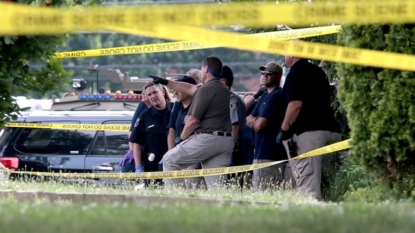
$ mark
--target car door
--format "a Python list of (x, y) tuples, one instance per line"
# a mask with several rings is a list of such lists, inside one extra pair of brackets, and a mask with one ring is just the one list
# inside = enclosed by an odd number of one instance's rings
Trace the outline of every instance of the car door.
[[(128, 151), (129, 150), (128, 131), (98, 131), (95, 138), (95, 142), (91, 149), (89, 153), (85, 158), (85, 170), (98, 173), (121, 172), (119, 162)], [(123, 124), (129, 125), (132, 120), (118, 120), (116, 121), (108, 121), (102, 123), (104, 124)]]
[[(28, 171), (66, 172), (84, 172), (84, 160), (93, 138), (96, 132), (94, 131), (51, 129), (23, 128), (16, 136), (13, 146), (12, 152), (6, 152), (9, 153), (14, 153), (19, 159), (19, 168)], [(55, 123), (79, 124), (79, 121), (42, 121), (42, 123), (52, 124)]]

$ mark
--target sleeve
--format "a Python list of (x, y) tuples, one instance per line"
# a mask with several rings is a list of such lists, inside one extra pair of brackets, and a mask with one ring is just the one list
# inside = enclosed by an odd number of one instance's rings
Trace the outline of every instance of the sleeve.
[(259, 113), (259, 109), (264, 98), (265, 98), (264, 94), (261, 98), (260, 100), (254, 102), (255, 106), (251, 114), (249, 115), (252, 115), (254, 117), (258, 117)]
[(231, 123), (232, 125), (237, 124), (238, 124), (239, 120), (238, 115), (239, 108), (241, 108), (241, 106), (239, 106), (238, 100), (234, 97), (232, 96), (230, 100), (230, 113)]
[(250, 114), (251, 116), (251, 114), (254, 110), (256, 106), (257, 102), (258, 101), (254, 101), (250, 107), (246, 110), (246, 116), (247, 118)]
[(145, 120), (145, 115), (146, 111), (143, 111), (137, 119), (136, 124), (137, 125), (133, 130), (129, 141), (132, 143), (136, 143), (142, 145), (144, 145), (145, 136), (146, 132), (145, 125), (146, 127)]
[[(297, 101), (304, 101), (304, 93), (307, 93), (303, 90), (308, 87), (307, 86), (304, 81), (305, 77), (305, 73), (297, 70), (295, 71), (290, 76), (288, 83), (286, 102)], [(307, 77), (310, 78), (312, 77)]]
[(181, 108), (181, 103), (177, 101), (176, 101), (173, 106), (169, 122), (167, 128), (171, 128), (176, 130), (176, 125), (177, 117), (179, 110), (180, 106)]
[(137, 119), (139, 116), (147, 107), (145, 103), (141, 101), (137, 107), (132, 119), (130, 129), (131, 133), (132, 132), (134, 128), (137, 121)]
[(268, 119), (268, 120), (277, 117), (278, 111), (281, 111), (280, 107), (279, 109), (281, 98), (281, 92), (274, 92), (268, 97), (266, 102), (263, 104), (263, 108), (261, 112), (262, 113), (258, 115), (258, 117), (262, 117)]
[(196, 96), (195, 96), (191, 106), (188, 113), (189, 116), (192, 116), (198, 119), (201, 119), (205, 113), (210, 103), (207, 91), (204, 90), (206, 89), (200, 88), (198, 92), (197, 90)]

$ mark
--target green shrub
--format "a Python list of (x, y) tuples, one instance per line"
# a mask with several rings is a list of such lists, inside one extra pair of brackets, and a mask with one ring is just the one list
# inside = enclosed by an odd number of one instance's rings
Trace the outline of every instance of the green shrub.
[(366, 170), (363, 166), (354, 164), (348, 160), (342, 159), (339, 155), (335, 155), (334, 158), (330, 162), (331, 169), (322, 173), (322, 189), (323, 195), (325, 200), (330, 201), (341, 201), (345, 200), (345, 194), (350, 195), (350, 193), (363, 188), (369, 188), (369, 189), (380, 186), (376, 181), (376, 177), (372, 174), (366, 171)]
[[(347, 113), (347, 117), (351, 132), (351, 144), (350, 159), (357, 164), (361, 164), (369, 171), (373, 172), (390, 194), (399, 199), (413, 196), (415, 187), (415, 155), (415, 73), (381, 68), (338, 63), (336, 67), (337, 73), (340, 78), (340, 90), (338, 96)], [(374, 25), (372, 26), (342, 26), (341, 32), (338, 36), (338, 44), (351, 47), (410, 54), (414, 54), (415, 46), (413, 39), (415, 35), (415, 25)]]

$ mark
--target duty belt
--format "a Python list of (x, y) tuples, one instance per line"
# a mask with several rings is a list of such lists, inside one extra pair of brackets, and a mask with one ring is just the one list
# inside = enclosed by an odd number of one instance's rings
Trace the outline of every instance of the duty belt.
[(217, 136), (231, 137), (232, 135), (232, 133), (228, 132), (214, 131), (212, 132), (199, 132), (196, 134), (209, 134)]

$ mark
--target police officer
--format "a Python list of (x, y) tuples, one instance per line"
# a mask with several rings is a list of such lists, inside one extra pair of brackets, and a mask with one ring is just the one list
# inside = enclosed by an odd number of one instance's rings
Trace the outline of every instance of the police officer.
[[(131, 134), (136, 126), (137, 126), (138, 122), (137, 120), (140, 114), (150, 107), (151, 107), (151, 105), (145, 94), (145, 90), (141, 92), (142, 99), (137, 107), (132, 119), (130, 129), (128, 133), (128, 138), (130, 138)], [(121, 168), (121, 172), (125, 173), (128, 172), (135, 172), (134, 157), (133, 151), (134, 143), (129, 142), (129, 151), (125, 154), (123, 158), (120, 162), (119, 164)]]
[[(187, 114), (193, 99), (193, 97), (179, 91), (175, 90), (174, 93), (176, 96), (177, 101), (175, 102), (173, 107), (169, 124), (168, 145), (169, 149), (174, 148), (180, 141), (180, 137), (184, 127), (185, 123), (185, 117)], [(197, 85), (196, 80), (191, 77), (185, 76), (176, 80), (178, 82), (188, 83), (193, 85)]]
[(231, 165), (237, 166), (243, 164), (243, 157), (242, 150), (240, 142), (243, 134), (243, 129), (246, 122), (245, 116), (246, 112), (245, 105), (241, 97), (231, 91), (231, 89), (234, 79), (233, 72), (230, 67), (225, 65), (222, 70), (222, 78), (219, 80), (229, 89), (230, 95), (230, 115), (232, 127), (232, 136), (234, 144), (234, 150), (232, 154)]
[[(189, 84), (171, 81), (155, 76), (151, 76), (155, 82), (164, 84), (176, 90), (187, 91), (191, 95), (196, 93), (191, 106), (189, 110), (184, 129), (181, 135), (181, 143), (164, 155), (164, 161), (163, 168), (167, 171), (180, 170), (201, 162), (203, 168), (215, 168), (228, 166), (234, 144), (232, 139), (229, 104), (230, 100), (229, 89), (224, 86), (220, 81), (222, 70), (222, 63), (219, 58), (211, 56), (204, 60), (202, 64), (201, 75), (203, 84), (199, 89)], [(209, 189), (220, 186), (225, 182), (226, 177), (220, 176), (209, 176), (205, 177), (206, 182)], [(165, 179), (165, 185), (175, 185), (180, 184), (174, 179)]]
[(165, 95), (165, 91), (161, 85), (150, 82), (143, 87), (152, 106), (141, 114), (137, 120), (137, 125), (132, 133), (130, 137), (130, 142), (135, 143), (133, 149), (134, 153), (135, 169), (136, 172), (153, 171), (159, 171), (159, 163), (163, 155), (168, 149), (167, 141), (168, 125), (170, 118), (172, 106), (172, 103), (166, 101)]
[[(232, 83), (233, 85), (234, 77), (233, 72), (230, 67), (225, 65), (222, 70), (222, 78), (219, 80), (230, 90), (230, 115), (232, 127), (232, 136), (234, 144), (234, 148), (232, 154), (230, 164), (232, 166), (236, 166), (243, 165), (244, 159), (241, 140), (242, 141), (244, 127), (246, 123), (245, 113), (246, 114), (245, 104), (240, 96), (231, 91)], [(243, 182), (242, 176), (241, 175), (239, 181), (242, 186)], [(231, 178), (234, 175), (230, 175)], [(235, 175), (239, 176), (238, 174)]]
[[(169, 150), (173, 148), (180, 143), (180, 137), (185, 125), (185, 118), (188, 113), (190, 107), (193, 99), (193, 97), (185, 93), (175, 90), (174, 91), (177, 100), (174, 105), (171, 115), (169, 126), (168, 144)], [(195, 188), (199, 189), (204, 182), (203, 177), (197, 177), (193, 178), (186, 178), (183, 183), (185, 184), (186, 188), (191, 189)], [(178, 82), (188, 83), (194, 85), (198, 85), (195, 79), (189, 76), (185, 76), (176, 80)], [(201, 169), (200, 163), (189, 167), (186, 169)]]

